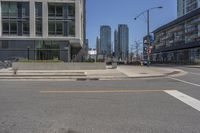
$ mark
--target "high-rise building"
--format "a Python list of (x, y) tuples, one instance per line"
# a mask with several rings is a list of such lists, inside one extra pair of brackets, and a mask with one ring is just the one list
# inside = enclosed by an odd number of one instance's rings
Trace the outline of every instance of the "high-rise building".
[(105, 56), (110, 56), (111, 54), (111, 27), (106, 25), (102, 25), (104, 26), (101, 26), (100, 31), (100, 53)]
[(127, 25), (125, 24), (122, 24), (118, 25), (118, 41), (119, 53), (118, 51), (119, 55), (119, 59), (121, 59), (123, 61), (128, 60), (129, 46), (129, 29)]
[(100, 40), (98, 36), (96, 39), (96, 46), (97, 56), (101, 53)]
[(178, 17), (180, 17), (187, 14), (188, 13), (189, 13), (194, 10), (200, 7), (200, 0), (177, 0), (177, 13)]
[(82, 47), (85, 40), (85, 0), (22, 0), (1, 0), (0, 3), (0, 59), (3, 60), (10, 58), (23, 58), (33, 60), (52, 60), (56, 59), (64, 61), (70, 61), (72, 57), (74, 58)]
[(119, 50), (120, 52), (120, 47), (118, 41), (118, 32), (119, 31), (115, 30), (114, 35), (114, 51), (115, 55), (114, 53), (116, 59), (117, 58), (118, 59), (120, 54)]

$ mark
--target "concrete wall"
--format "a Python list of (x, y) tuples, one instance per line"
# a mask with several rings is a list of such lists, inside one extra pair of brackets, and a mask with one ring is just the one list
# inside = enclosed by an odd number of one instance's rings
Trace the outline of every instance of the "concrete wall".
[(29, 63), (15, 62), (17, 63), (13, 63), (13, 69), (24, 70), (99, 70), (106, 69), (106, 64), (104, 63)]

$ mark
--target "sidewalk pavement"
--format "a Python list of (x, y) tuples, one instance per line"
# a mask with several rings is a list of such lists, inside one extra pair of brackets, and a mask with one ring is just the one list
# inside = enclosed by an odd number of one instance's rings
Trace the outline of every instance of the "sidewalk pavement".
[(142, 78), (153, 78), (158, 77), (175, 76), (179, 76), (187, 73), (183, 71), (178, 69), (177, 69), (161, 67), (150, 67), (132, 66), (128, 66), (123, 65), (117, 67), (119, 68), (115, 69), (97, 70), (51, 70), (53, 71), (46, 70), (36, 71), (25, 70), (21, 70), (17, 71), (17, 74), (15, 75), (13, 70), (11, 69), (1, 69), (0, 72), (0, 79), (2, 80), (17, 79), (23, 80), (40, 79), (38, 80), (46, 79), (51, 80), (55, 79), (60, 80), (121, 80), (125, 79)]
[(187, 67), (192, 68), (200, 68), (200, 65), (190, 65)]
[(144, 67), (138, 66), (120, 66), (116, 69), (119, 71), (125, 74), (129, 77), (134, 78), (140, 78), (153, 77), (157, 77), (174, 76), (180, 76), (186, 74), (186, 72), (182, 70), (178, 69), (163, 67), (157, 67), (149, 66), (151, 67), (142, 66)]

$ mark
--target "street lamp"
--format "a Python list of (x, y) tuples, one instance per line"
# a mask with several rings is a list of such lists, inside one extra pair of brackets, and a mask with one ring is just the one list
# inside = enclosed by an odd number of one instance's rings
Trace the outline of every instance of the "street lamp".
[[(158, 7), (156, 7), (150, 8), (142, 12), (137, 16), (134, 18), (136, 20), (142, 15), (146, 13), (147, 13), (147, 47), (149, 51), (150, 45), (150, 11), (156, 9), (161, 9), (164, 7), (160, 6)], [(150, 56), (148, 53), (148, 66), (150, 62)]]

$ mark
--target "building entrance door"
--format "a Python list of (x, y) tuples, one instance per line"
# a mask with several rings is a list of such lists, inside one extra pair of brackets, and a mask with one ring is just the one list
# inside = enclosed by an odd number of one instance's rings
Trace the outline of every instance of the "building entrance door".
[(36, 52), (37, 60), (60, 60), (60, 50), (59, 45), (52, 43), (52, 41), (43, 41), (43, 43), (38, 44)]
[(60, 51), (56, 49), (52, 50), (50, 49), (46, 50), (48, 49), (37, 49), (37, 60), (59, 60), (60, 56), (59, 57), (60, 54), (59, 53)]

